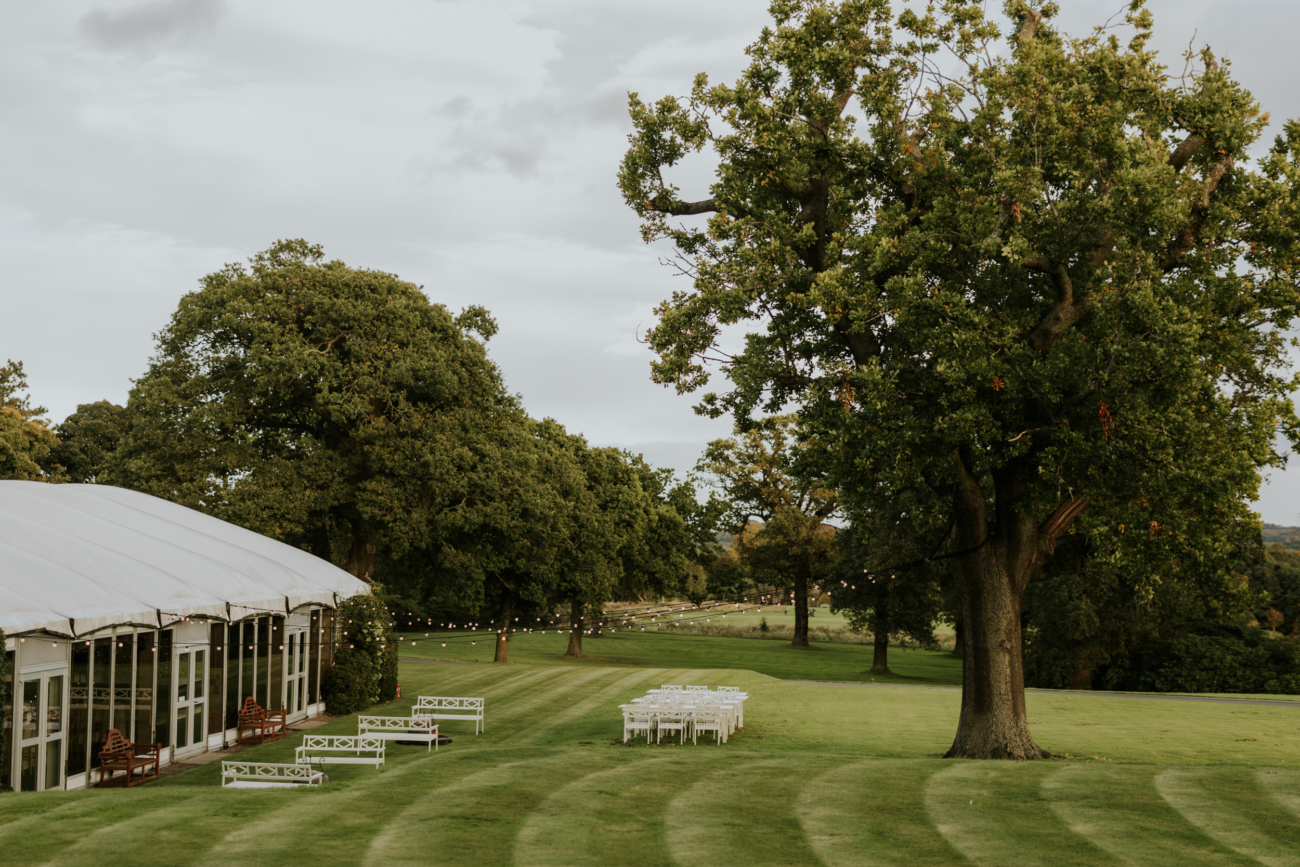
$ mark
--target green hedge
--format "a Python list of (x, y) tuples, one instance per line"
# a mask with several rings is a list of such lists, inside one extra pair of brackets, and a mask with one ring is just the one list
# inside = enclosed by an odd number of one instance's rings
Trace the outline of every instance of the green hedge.
[(1142, 691), (1172, 692), (1263, 693), (1300, 695), (1300, 642), (1295, 639), (1273, 638), (1261, 629), (1224, 624), (1150, 647), (1140, 654), (1147, 662), (1135, 686)]
[(323, 687), (327, 712), (331, 714), (351, 714), (396, 697), (398, 669), (398, 644), (390, 614), (380, 588), (374, 585), (370, 594), (354, 597), (341, 604), (335, 615), (335, 647), (333, 667), (324, 676)]

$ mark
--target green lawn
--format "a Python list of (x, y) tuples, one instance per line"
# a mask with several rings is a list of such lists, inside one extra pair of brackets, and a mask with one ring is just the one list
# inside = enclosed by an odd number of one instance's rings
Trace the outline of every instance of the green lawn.
[[(619, 665), (460, 665), (411, 660), (402, 664), (403, 700), (374, 711), (401, 714), (418, 694), (486, 696), (488, 731), (476, 737), (467, 723), (444, 726), (455, 742), (430, 755), (421, 747), (392, 746), (385, 768), (331, 767), (332, 782), (314, 791), (221, 790), (217, 763), (191, 770), (138, 789), (0, 796), (0, 864), (385, 865), (847, 865), (1300, 864), (1300, 707), (1131, 700), (1081, 694), (1032, 693), (1027, 699), (1035, 736), (1060, 760), (1021, 764), (947, 761), (939, 758), (952, 737), (960, 696), (956, 691), (842, 684), (796, 684), (737, 667), (636, 665), (620, 657)], [(663, 682), (738, 685), (750, 692), (745, 729), (726, 745), (623, 745), (617, 705)], [(631, 655), (701, 653), (678, 636), (594, 643)], [(247, 751), (241, 759), (290, 760), (295, 737)], [(767, 642), (750, 641), (758, 665), (794, 665), (765, 657)], [(349, 716), (318, 732), (351, 733), (356, 721)]]
[[(961, 685), (961, 661), (950, 654), (891, 646), (888, 658), (893, 675), (872, 675), (872, 646), (859, 644), (815, 643), (811, 649), (794, 649), (785, 641), (631, 631), (606, 632), (605, 637), (584, 639), (585, 660), (571, 660), (563, 657), (568, 641), (567, 634), (552, 631), (513, 635), (508, 656), (512, 664), (736, 669), (757, 671), (775, 678), (851, 682), (910, 683), (928, 685)], [(481, 640), (458, 635), (444, 639), (426, 638), (422, 632), (405, 632), (401, 656), (462, 662), (491, 662), (494, 654), (494, 633), (486, 632)]]

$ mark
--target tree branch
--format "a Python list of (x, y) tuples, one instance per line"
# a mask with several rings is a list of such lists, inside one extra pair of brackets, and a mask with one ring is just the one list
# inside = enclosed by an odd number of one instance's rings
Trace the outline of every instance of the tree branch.
[(1023, 6), (1018, 13), (1023, 20), (1023, 25), (1017, 36), (1018, 45), (1024, 46), (1033, 39), (1042, 18), (1042, 13), (1027, 6)]
[(1077, 495), (1072, 495), (1059, 506), (1039, 527), (1039, 542), (1038, 565), (1044, 564), (1054, 551), (1057, 540), (1065, 533), (1076, 518), (1086, 509), (1090, 502), (1090, 498)]
[(1161, 264), (1162, 271), (1169, 271), (1178, 265), (1181, 261), (1194, 247), (1200, 236), (1204, 222), (1209, 212), (1212, 196), (1223, 179), (1234, 168), (1234, 163), (1230, 155), (1223, 151), (1219, 151), (1212, 162), (1206, 177), (1205, 184), (1191, 209), (1188, 225), (1168, 252)]
[(716, 212), (719, 210), (713, 198), (697, 202), (686, 203), (682, 202), (672, 202), (661, 205), (660, 200), (664, 197), (659, 197), (649, 203), (648, 208), (675, 216), (685, 216)]

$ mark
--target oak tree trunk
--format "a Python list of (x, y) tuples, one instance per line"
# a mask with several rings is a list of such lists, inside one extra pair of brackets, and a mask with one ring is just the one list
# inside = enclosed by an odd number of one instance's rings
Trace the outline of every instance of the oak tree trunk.
[(808, 637), (809, 629), (809, 576), (807, 567), (802, 565), (795, 571), (794, 586), (794, 622), (793, 639), (790, 645), (797, 648), (806, 648), (810, 646)]
[(576, 600), (571, 603), (571, 628), (568, 648), (565, 655), (574, 658), (585, 658), (582, 647), (583, 619), (583, 604)]
[(1034, 742), (1028, 727), (1025, 705), (1020, 618), (1020, 593), (996, 551), (983, 550), (963, 558), (961, 573), (964, 656), (962, 701), (958, 729), (947, 758), (972, 758), (1036, 759), (1050, 756)]
[(498, 622), (494, 662), (505, 664), (508, 660), (508, 649), (510, 637), (510, 626), (513, 609), (513, 599), (510, 594), (504, 594)]
[(963, 637), (964, 632), (961, 618), (957, 616), (953, 625), (955, 641), (952, 656), (959, 658), (964, 658), (964, 650), (965, 652)]
[(352, 543), (347, 564), (347, 571), (354, 576), (367, 583), (371, 583), (373, 574), (376, 549), (373, 540), (370, 526), (364, 522), (358, 521), (353, 522)]
[(961, 595), (961, 636), (964, 648), (962, 704), (957, 733), (946, 757), (965, 758), (1034, 759), (1051, 756), (1034, 742), (1028, 727), (1025, 705), (1021, 619), (1021, 601), (1025, 587), (1054, 549), (1056, 541), (1088, 504), (1087, 498), (1071, 496), (1040, 524), (1036, 507), (1021, 479), (1035, 471), (1034, 465), (1010, 464), (992, 472), (992, 498), (969, 470), (969, 456), (960, 452), (953, 454), (958, 476), (953, 498), (958, 559), (953, 561)]
[(873, 656), (872, 673), (891, 674), (887, 662), (888, 644), (888, 633), (877, 630), (873, 636)]

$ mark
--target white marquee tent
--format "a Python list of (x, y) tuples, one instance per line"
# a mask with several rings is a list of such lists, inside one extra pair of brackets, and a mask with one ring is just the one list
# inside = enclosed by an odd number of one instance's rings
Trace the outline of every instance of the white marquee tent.
[(368, 591), (367, 585), (334, 565), (300, 550), (204, 514), (149, 495), (109, 486), (0, 481), (0, 629), (11, 635), (41, 630), (74, 638), (115, 624), (159, 628), (179, 616), (237, 620), (255, 611), (288, 612), (311, 603), (333, 609), (339, 601)]

